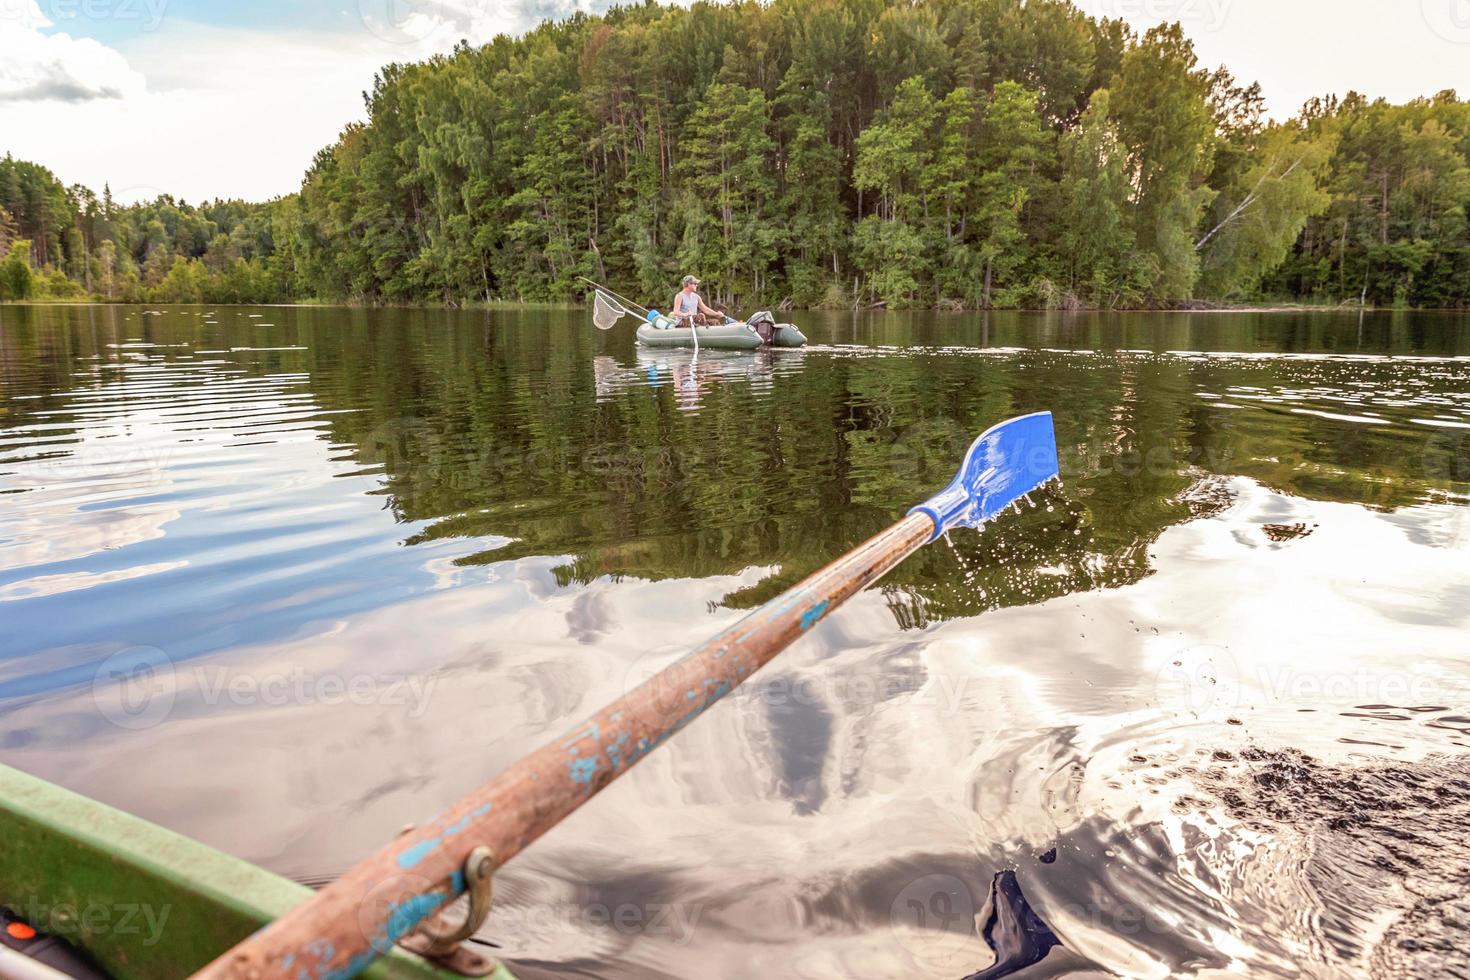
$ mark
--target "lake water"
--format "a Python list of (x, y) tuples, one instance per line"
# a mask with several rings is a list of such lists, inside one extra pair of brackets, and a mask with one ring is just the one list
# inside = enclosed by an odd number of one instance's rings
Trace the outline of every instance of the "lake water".
[(498, 874), (488, 938), (524, 977), (958, 977), (1047, 955), (1025, 975), (1431, 975), (1470, 970), (1470, 852), (1470, 318), (1452, 315), (1224, 314), (1095, 316), (795, 315), (812, 347), (754, 354), (639, 350), (627, 323), (601, 334), (582, 311), (403, 312), (307, 308), (0, 308), (0, 759), (315, 885), (457, 798), (805, 574), (881, 529), (947, 481), (970, 438), (998, 420), (1045, 408), (1054, 412), (1064, 478), (1017, 513), (928, 547), (825, 621), (747, 684)]

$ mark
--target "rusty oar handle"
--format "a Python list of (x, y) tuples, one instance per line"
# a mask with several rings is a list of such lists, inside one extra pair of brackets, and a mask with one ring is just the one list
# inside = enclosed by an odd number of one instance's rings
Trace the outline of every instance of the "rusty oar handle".
[(954, 483), (903, 519), (755, 611), (578, 726), (569, 735), (530, 754), (429, 823), (404, 834), (315, 895), (205, 967), (196, 977), (259, 980), (276, 977), (313, 978), (353, 976), (466, 889), (463, 868), (472, 849), (488, 847), (496, 866), (504, 864), (759, 669), (831, 611), (950, 527), (978, 525), (1058, 474), (1051, 414), (1039, 413), (997, 425), (974, 442)]

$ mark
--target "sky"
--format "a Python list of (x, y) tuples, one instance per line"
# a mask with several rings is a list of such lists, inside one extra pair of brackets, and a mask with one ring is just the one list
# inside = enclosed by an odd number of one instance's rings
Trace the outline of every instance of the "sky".
[[(221, 197), (263, 200), (295, 190), (316, 151), (331, 143), (346, 123), (364, 118), (363, 95), (384, 63), (419, 59), (451, 49), (460, 38), (480, 44), (500, 33), (520, 33), (541, 19), (606, 8), (607, 0), (0, 0), (0, 150), (48, 166), (64, 183), (109, 184), (116, 200), (131, 202), (166, 192), (192, 202)], [(1400, 101), (1450, 88), (1470, 96), (1470, 0), (1076, 0), (1093, 15), (1121, 17), (1141, 31), (1162, 21), (1181, 20), (1206, 66), (1228, 65), (1240, 81), (1261, 81), (1273, 117), (1288, 118), (1311, 96), (1355, 90)]]

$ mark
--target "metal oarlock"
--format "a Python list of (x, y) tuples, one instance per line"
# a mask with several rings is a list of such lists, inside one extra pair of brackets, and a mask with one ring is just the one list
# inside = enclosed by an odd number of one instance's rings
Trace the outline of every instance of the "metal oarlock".
[(436, 963), (443, 968), (467, 977), (483, 977), (493, 973), (498, 965), (495, 959), (463, 945), (486, 921), (491, 908), (493, 875), (496, 868), (493, 852), (486, 846), (476, 846), (465, 859), (462, 871), (468, 898), (468, 908), (464, 920), (457, 925), (446, 925), (443, 914), (428, 918), (413, 931), (399, 940), (398, 945)]

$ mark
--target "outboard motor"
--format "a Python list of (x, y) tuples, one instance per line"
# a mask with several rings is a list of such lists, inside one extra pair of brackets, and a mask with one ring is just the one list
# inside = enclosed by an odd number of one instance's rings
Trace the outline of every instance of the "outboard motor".
[(747, 324), (757, 332), (763, 344), (768, 346), (772, 344), (776, 330), (776, 325), (773, 315), (768, 311), (762, 311), (754, 314), (747, 319)]

